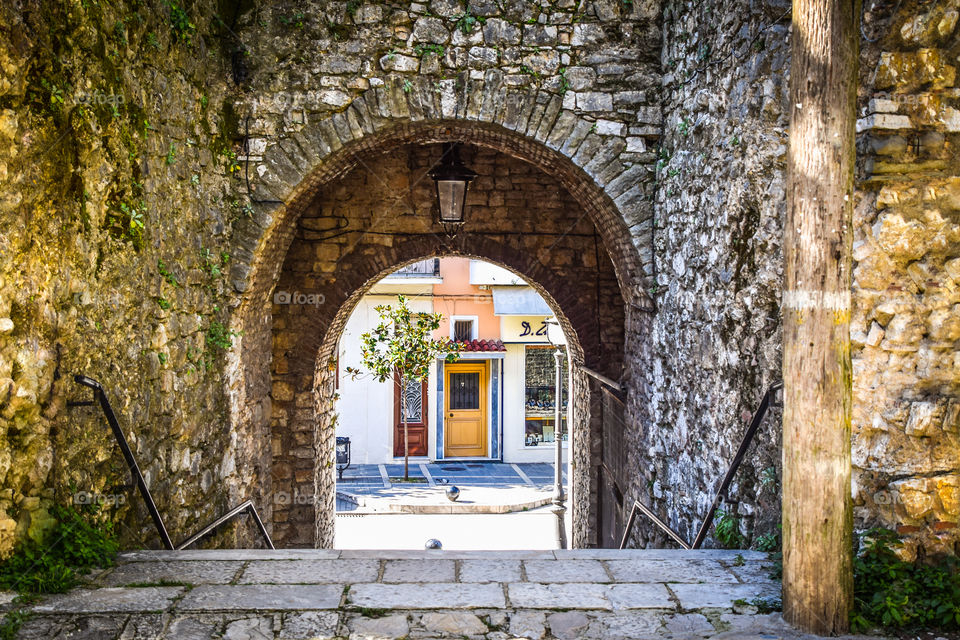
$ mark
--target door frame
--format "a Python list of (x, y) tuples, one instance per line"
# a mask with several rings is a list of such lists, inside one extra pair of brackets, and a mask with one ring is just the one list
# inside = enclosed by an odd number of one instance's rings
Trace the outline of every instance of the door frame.
[[(400, 395), (403, 391), (400, 385), (399, 374), (395, 373), (394, 378), (394, 402), (392, 442), (391, 448), (395, 458), (404, 458), (403, 450), (398, 451), (398, 447), (402, 444), (402, 428), (400, 410)], [(422, 380), (422, 392), (421, 422), (408, 423), (408, 429), (413, 428), (422, 429), (424, 434), (424, 453), (410, 453), (410, 457), (425, 457), (429, 455), (430, 447), (429, 443), (430, 437), (429, 423), (428, 376)]]
[[(490, 415), (489, 400), (490, 390), (489, 360), (463, 360), (458, 362), (446, 364), (443, 369), (443, 409), (444, 415), (443, 444), (443, 459), (453, 458), (460, 459), (478, 458), (485, 459), (490, 457)], [(449, 417), (445, 415), (449, 410), (449, 400), (450, 388), (449, 377), (451, 373), (456, 373), (472, 370), (479, 371), (481, 376), (479, 405), (481, 413), (481, 426), (482, 430), (481, 439), (483, 443), (483, 453), (478, 455), (457, 455), (448, 449), (447, 441), (450, 433), (450, 424)]]

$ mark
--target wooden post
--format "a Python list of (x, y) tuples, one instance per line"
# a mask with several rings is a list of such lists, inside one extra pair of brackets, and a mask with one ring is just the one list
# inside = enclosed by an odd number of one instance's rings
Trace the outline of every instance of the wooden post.
[(786, 216), (784, 237), (783, 352), (784, 403), (783, 430), (783, 609), (785, 620), (805, 631), (827, 635), (847, 631), (852, 597), (851, 411), (852, 377), (849, 334), (856, 91), (857, 85), (859, 0), (794, 0), (791, 50), (790, 117)]

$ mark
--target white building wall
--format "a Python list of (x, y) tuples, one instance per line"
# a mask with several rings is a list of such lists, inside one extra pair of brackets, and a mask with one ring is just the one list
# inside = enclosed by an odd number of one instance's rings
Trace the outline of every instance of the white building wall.
[[(395, 386), (393, 380), (379, 383), (363, 368), (361, 334), (370, 330), (379, 323), (379, 315), (374, 308), (379, 305), (395, 303), (396, 299), (380, 295), (370, 295), (362, 297), (347, 322), (340, 339), (338, 350), (340, 379), (336, 406), (339, 418), (335, 435), (350, 437), (353, 464), (372, 464), (393, 462), (393, 431)], [(435, 401), (436, 385), (434, 368), (428, 382), (429, 427), (431, 439), (430, 452), (435, 450), (435, 428), (436, 412)], [(428, 296), (418, 297), (409, 294), (408, 304), (412, 310), (419, 312), (433, 312), (432, 300)], [(348, 366), (365, 372), (352, 381), (346, 371)]]

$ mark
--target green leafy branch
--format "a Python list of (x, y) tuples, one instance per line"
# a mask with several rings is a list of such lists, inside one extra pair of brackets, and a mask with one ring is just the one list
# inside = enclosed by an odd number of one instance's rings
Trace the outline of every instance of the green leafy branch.
[[(409, 308), (406, 297), (400, 295), (396, 306), (380, 305), (375, 308), (380, 317), (379, 325), (361, 335), (361, 351), (363, 367), (367, 369), (378, 382), (396, 379), (404, 390), (408, 383), (422, 381), (429, 375), (432, 364), (442, 354), (447, 362), (455, 362), (460, 358), (461, 345), (448, 339), (436, 340), (431, 335), (439, 328), (442, 317), (441, 313), (415, 313)], [(401, 413), (405, 441), (408, 441), (407, 425), (405, 407), (405, 394), (401, 393)], [(347, 367), (346, 372), (355, 378), (362, 372), (358, 369)], [(408, 456), (405, 450), (404, 479), (408, 479)]]

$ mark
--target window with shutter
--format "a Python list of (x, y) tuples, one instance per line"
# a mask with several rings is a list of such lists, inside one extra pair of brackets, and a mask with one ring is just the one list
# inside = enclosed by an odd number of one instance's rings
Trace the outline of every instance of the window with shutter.
[(453, 339), (458, 342), (466, 342), (474, 339), (474, 320), (454, 320), (454, 335)]

